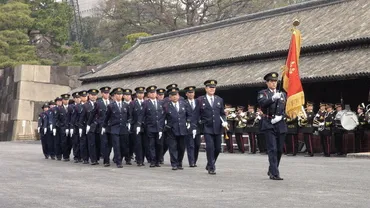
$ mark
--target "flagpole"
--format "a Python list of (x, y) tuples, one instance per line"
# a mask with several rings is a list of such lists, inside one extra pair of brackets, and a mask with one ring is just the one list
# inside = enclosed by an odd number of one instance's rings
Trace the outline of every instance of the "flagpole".
[[(282, 67), (283, 71), (282, 76), (280, 81), (280, 85), (278, 87), (278, 92), (281, 92), (282, 84), (283, 86), (284, 73), (286, 70), (286, 64)], [(300, 25), (300, 21), (297, 19), (295, 19), (292, 24), (293, 24), (292, 32), (293, 30), (294, 32), (295, 27)], [(277, 113), (277, 110), (278, 102), (276, 102), (275, 109), (275, 113), (274, 115), (278, 114)], [(288, 54), (291, 46), (291, 42), (290, 42), (288, 50)]]

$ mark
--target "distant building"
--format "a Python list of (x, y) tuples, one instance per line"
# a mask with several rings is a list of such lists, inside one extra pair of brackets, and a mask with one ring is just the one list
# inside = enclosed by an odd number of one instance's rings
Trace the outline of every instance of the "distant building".
[(85, 17), (94, 15), (95, 12), (99, 6), (104, 0), (78, 0), (80, 11), (81, 17)]

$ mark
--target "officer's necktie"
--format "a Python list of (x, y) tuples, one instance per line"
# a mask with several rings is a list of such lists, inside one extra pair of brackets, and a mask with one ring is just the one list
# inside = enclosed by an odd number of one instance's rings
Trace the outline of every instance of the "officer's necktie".
[(157, 103), (158, 102), (154, 101), (154, 105), (156, 110), (157, 110)]
[(194, 103), (193, 102), (195, 101), (190, 101), (192, 109), (194, 110)]
[(175, 103), (175, 107), (177, 111), (178, 112), (179, 112), (178, 103)]
[(119, 109), (121, 112), (121, 102), (118, 103)]
[(213, 96), (210, 98), (211, 102), (211, 106), (213, 107), (214, 103)]

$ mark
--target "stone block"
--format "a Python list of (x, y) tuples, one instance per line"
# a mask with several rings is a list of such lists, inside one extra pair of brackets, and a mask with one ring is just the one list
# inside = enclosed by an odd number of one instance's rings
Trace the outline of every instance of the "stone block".
[(79, 76), (77, 75), (72, 75), (71, 77), (70, 75), (69, 86), (73, 89), (79, 87), (80, 87), (82, 82), (78, 80)]
[(14, 100), (14, 103), (11, 114), (11, 120), (27, 120), (32, 121), (34, 117), (34, 103), (28, 100)]
[(51, 74), (50, 69), (51, 69), (50, 66), (36, 66), (34, 72), (34, 77), (33, 81), (38, 82), (50, 83), (50, 76), (51, 78), (50, 72)]
[(15, 120), (13, 123), (13, 129), (12, 140), (35, 140), (36, 138), (36, 136), (37, 122), (22, 120)]
[(67, 76), (71, 76), (76, 75), (78, 76), (80, 73), (81, 67), (77, 66), (70, 66), (68, 67), (67, 68)]
[(19, 97), (17, 98), (24, 100), (37, 101), (44, 102), (49, 101), (62, 94), (70, 91), (72, 89), (68, 86), (64, 86), (51, 84), (41, 83), (29, 82), (25, 81), (21, 81), (19, 84), (19, 88), (18, 89), (19, 93)]
[(63, 85), (68, 86), (69, 84), (69, 77), (67, 75), (67, 67), (53, 67), (51, 71), (50, 83), (59, 85)]

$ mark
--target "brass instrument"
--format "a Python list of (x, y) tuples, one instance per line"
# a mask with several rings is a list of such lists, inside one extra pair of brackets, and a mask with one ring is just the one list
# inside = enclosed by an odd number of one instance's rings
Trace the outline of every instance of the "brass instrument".
[(363, 103), (361, 104), (364, 109), (365, 109), (364, 112), (365, 116), (365, 120), (370, 124), (370, 104), (369, 104), (365, 106), (365, 104)]
[(258, 112), (256, 112), (256, 118), (255, 118), (253, 123), (252, 126), (253, 128), (257, 122), (258, 123), (261, 119), (260, 113)]
[(246, 113), (244, 112), (240, 112), (242, 113), (237, 113), (235, 120), (238, 121), (237, 124), (237, 128), (242, 128), (246, 127), (246, 124), (247, 120)]
[(323, 131), (325, 129), (325, 119), (328, 115), (328, 112), (325, 111), (325, 115), (323, 119), (324, 119), (324, 121), (322, 122), (318, 121), (317, 118), (318, 116), (319, 118), (319, 114), (316, 114), (316, 115), (313, 122), (313, 126), (318, 128), (318, 131)]
[(301, 127), (303, 127), (307, 125), (308, 121), (306, 111), (306, 110), (302, 105), (302, 111), (299, 112), (297, 116), (298, 120), (298, 125)]
[(234, 108), (225, 108), (225, 112), (227, 120), (233, 120), (236, 116), (235, 111), (237, 110)]

